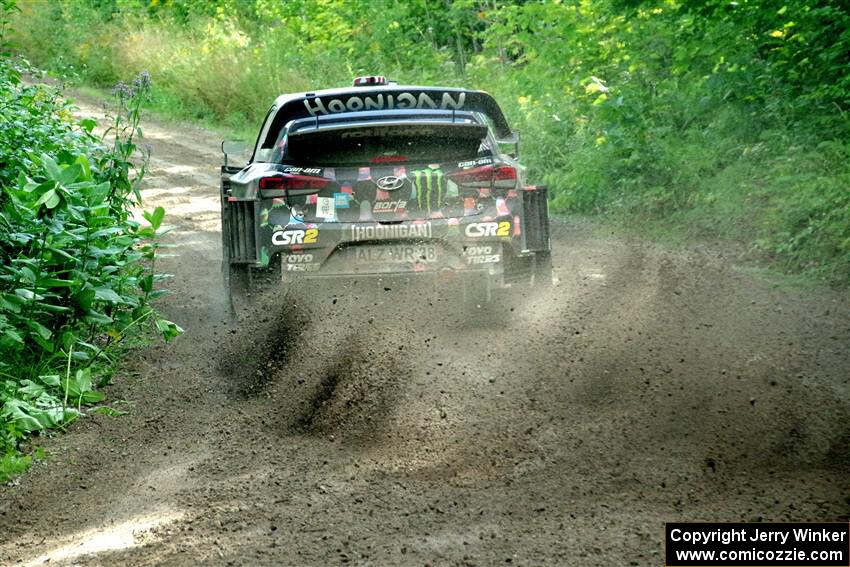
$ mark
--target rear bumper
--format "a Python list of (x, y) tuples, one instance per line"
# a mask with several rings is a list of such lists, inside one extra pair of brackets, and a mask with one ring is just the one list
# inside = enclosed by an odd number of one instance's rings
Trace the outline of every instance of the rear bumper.
[(397, 271), (354, 273), (325, 273), (321, 271), (300, 273), (282, 272), (281, 279), (283, 283), (287, 283), (311, 281), (323, 281), (346, 282), (359, 281), (379, 283), (390, 281), (415, 284), (423, 283), (446, 284), (456, 283), (460, 284), (487, 281), (489, 286), (496, 288), (504, 287), (504, 279), (501, 272), (493, 273), (487, 270), (472, 269), (460, 270), (447, 268), (419, 272), (411, 271)]

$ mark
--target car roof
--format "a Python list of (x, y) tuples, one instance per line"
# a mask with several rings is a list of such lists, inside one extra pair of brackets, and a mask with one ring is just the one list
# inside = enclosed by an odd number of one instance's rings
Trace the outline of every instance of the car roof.
[(272, 147), (278, 133), (287, 123), (296, 119), (357, 112), (405, 109), (437, 109), (447, 111), (479, 112), (491, 119), (496, 137), (507, 138), (512, 132), (500, 107), (493, 97), (484, 91), (446, 87), (400, 85), (379, 85), (329, 89), (280, 95), (275, 101), (258, 140), (256, 149)]

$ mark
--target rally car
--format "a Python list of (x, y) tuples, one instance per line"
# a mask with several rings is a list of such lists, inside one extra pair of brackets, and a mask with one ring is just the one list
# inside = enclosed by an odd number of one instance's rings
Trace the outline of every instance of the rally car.
[(436, 282), (457, 281), (459, 289), (477, 305), (490, 301), (496, 289), (551, 285), (552, 276), (546, 187), (526, 184), (524, 168), (517, 162), (518, 140), (494, 98), (486, 92), (453, 88), (396, 85), (380, 77), (357, 78), (353, 87), (278, 96), (265, 119), (247, 165), (228, 163), (228, 155), (237, 144), (223, 142), (224, 164), (221, 168), (221, 201), (224, 281), (232, 304), (270, 285), (284, 286), (330, 278), (409, 278)]

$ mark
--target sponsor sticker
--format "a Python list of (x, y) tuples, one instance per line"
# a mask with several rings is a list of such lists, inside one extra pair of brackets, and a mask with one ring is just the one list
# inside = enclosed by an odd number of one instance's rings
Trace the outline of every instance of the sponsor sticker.
[(498, 222), (481, 222), (468, 224), (465, 228), (465, 235), (470, 238), (493, 237), (509, 237), (511, 225), (510, 221), (502, 221)]
[(463, 254), (466, 256), (473, 256), (488, 255), (493, 254), (494, 250), (494, 246), (469, 246), (464, 248)]
[(349, 200), (350, 196), (348, 193), (341, 192), (333, 194), (334, 208), (349, 208)]
[(375, 182), (379, 189), (386, 191), (393, 191), (401, 188), (404, 184), (406, 178), (399, 176), (393, 175), (391, 176), (385, 176), (380, 178)]
[(335, 216), (334, 198), (330, 197), (317, 197), (316, 204), (316, 216), (319, 218), (330, 219), (334, 219), (336, 215)]
[(497, 254), (493, 255), (477, 256), (467, 256), (467, 265), (478, 265), (496, 263), (500, 262), (500, 256)]
[(422, 92), (417, 95), (411, 92), (401, 92), (399, 93), (380, 93), (370, 96), (351, 96), (346, 98), (316, 97), (306, 99), (302, 102), (310, 116), (324, 115), (342, 112), (351, 112), (375, 110), (392, 109), (424, 108), (429, 109), (452, 109), (459, 110), (463, 108), (465, 104), (466, 92), (456, 93), (443, 92), (441, 97), (436, 93), (428, 93)]
[(442, 170), (436, 166), (425, 169), (411, 171), (412, 181), (411, 197), (416, 199), (419, 210), (427, 210), (429, 214), (434, 210), (439, 210), (444, 204), (445, 199), (449, 196), (448, 190), (449, 188)]
[(290, 272), (311, 272), (318, 271), (320, 267), (319, 264), (305, 263), (300, 264), (284, 264), (285, 271)]
[(432, 238), (432, 226), (430, 222), (418, 224), (380, 225), (368, 225), (364, 226), (355, 224), (351, 226), (351, 240), (356, 241), (413, 238)]
[(314, 257), (313, 254), (306, 253), (308, 254), (290, 254), (285, 256), (285, 264), (292, 264), (309, 263), (313, 262)]
[(283, 169), (283, 173), (292, 174), (302, 174), (321, 175), (323, 169), (317, 168), (293, 167), (287, 167)]
[(493, 163), (492, 158), (479, 158), (479, 159), (461, 162), (457, 164), (458, 167), (463, 169), (490, 164)]
[(373, 204), (373, 213), (377, 214), (382, 213), (402, 213), (406, 211), (407, 201), (405, 200), (397, 200), (393, 201), (378, 201)]
[(292, 205), (290, 212), (290, 224), (296, 224), (303, 223), (305, 219), (305, 210), (303, 206), (299, 205)]
[(318, 229), (308, 229), (304, 230), (298, 229), (296, 230), (276, 230), (272, 235), (272, 244), (279, 246), (284, 246), (304, 244), (313, 244), (317, 242), (318, 233)]
[(476, 265), (496, 263), (500, 262), (501, 258), (497, 248), (493, 246), (470, 246), (465, 248), (463, 255), (465, 256), (467, 265)]

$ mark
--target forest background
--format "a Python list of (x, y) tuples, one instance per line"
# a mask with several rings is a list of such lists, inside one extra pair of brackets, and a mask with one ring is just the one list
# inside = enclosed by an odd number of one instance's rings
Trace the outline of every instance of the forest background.
[(481, 88), (495, 95), (522, 136), (522, 155), (533, 180), (550, 186), (554, 211), (590, 214), (679, 241), (705, 240), (738, 243), (787, 272), (802, 272), (846, 286), (850, 274), (850, 15), (843, 3), (824, 0), (602, 0), (592, 1), (424, 0), (64, 0), (60, 2), (23, 1), (14, 23), (16, 44), (26, 57), (75, 83), (105, 88), (147, 70), (153, 81), (153, 109), (172, 117), (198, 119), (252, 140), (272, 100), (281, 93), (349, 85), (355, 75), (384, 74), (401, 83)]

